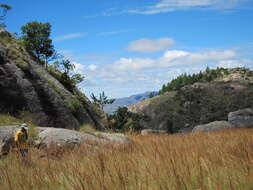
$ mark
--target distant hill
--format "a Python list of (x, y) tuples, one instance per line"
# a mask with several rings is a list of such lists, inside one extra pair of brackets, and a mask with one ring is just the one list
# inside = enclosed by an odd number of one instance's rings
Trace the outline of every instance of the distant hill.
[(108, 113), (112, 113), (117, 110), (118, 107), (127, 107), (131, 105), (136, 104), (140, 102), (145, 99), (149, 98), (151, 93), (155, 95), (156, 95), (159, 93), (154, 91), (152, 92), (147, 92), (140, 94), (133, 95), (129, 97), (127, 97), (116, 99), (114, 103), (109, 105), (106, 105), (104, 109), (105, 112)]
[(136, 104), (129, 107), (129, 111), (140, 114), (145, 116), (145, 120), (141, 121), (141, 127), (145, 128), (162, 129), (172, 133), (183, 131), (191, 131), (196, 125), (209, 123), (215, 121), (226, 121), (228, 113), (242, 109), (253, 107), (253, 71), (245, 68), (238, 68), (230, 69), (219, 68), (212, 70), (208, 69), (204, 72), (200, 72), (199, 74), (189, 75), (184, 75), (180, 76), (161, 88), (159, 95)]

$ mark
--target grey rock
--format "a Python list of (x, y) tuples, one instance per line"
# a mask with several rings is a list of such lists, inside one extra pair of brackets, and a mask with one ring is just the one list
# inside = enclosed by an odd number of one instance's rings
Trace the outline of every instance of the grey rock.
[(38, 133), (39, 141), (39, 146), (42, 147), (50, 147), (51, 145), (55, 145), (59, 147), (67, 146), (71, 147), (78, 146), (82, 144), (88, 144), (91, 142), (103, 142), (99, 138), (93, 135), (70, 130), (66, 129), (56, 128), (40, 128)]
[(0, 65), (5, 63), (6, 61), (6, 51), (3, 45), (0, 44)]
[(123, 144), (133, 141), (129, 138), (122, 134), (115, 134), (99, 133), (93, 134), (80, 132), (66, 129), (56, 128), (38, 128), (38, 132), (39, 142), (36, 143), (41, 147), (50, 147), (51, 145), (55, 145), (59, 147), (66, 147), (64, 146), (73, 147), (78, 146), (84, 144), (88, 145), (101, 144)]
[(230, 112), (228, 115), (228, 121), (237, 128), (253, 128), (253, 109), (251, 108), (248, 108), (240, 110), (234, 112)]
[(169, 133), (165, 130), (161, 130), (149, 129), (145, 129), (141, 131), (141, 135), (143, 136), (152, 135), (156, 135), (167, 134)]
[(215, 131), (227, 129), (234, 128), (229, 122), (225, 121), (215, 121), (207, 124), (199, 125), (193, 128), (192, 132), (206, 132)]
[(14, 141), (14, 137), (15, 133), (18, 129), (18, 127), (16, 126), (6, 126), (4, 127), (0, 127), (0, 156), (3, 155), (8, 154), (8, 153), (13, 145)]

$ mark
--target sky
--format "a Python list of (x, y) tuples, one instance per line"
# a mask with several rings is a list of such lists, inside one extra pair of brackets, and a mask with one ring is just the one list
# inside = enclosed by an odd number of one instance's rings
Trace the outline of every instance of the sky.
[(49, 22), (52, 26), (52, 32), (51, 37), (56, 50), (76, 66), (75, 72), (85, 75), (85, 80), (78, 86), (88, 97), (92, 92), (96, 95), (103, 91), (108, 96), (112, 98), (126, 97), (135, 94), (162, 89), (161, 86), (183, 73), (194, 73), (204, 70), (208, 65), (210, 68), (223, 67), (229, 68), (243, 66), (253, 69), (253, 0), (95, 0), (52, 0), (0, 0), (0, 3), (5, 3), (10, 5), (14, 8), (9, 12), (5, 21), (9, 31), (20, 35), (20, 27), (30, 21)]

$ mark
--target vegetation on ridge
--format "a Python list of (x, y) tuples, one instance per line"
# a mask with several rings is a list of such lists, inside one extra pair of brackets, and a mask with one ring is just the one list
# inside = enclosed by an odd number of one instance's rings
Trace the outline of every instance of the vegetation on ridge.
[(223, 77), (232, 73), (236, 71), (236, 70), (240, 72), (240, 74), (248, 76), (253, 76), (253, 71), (250, 70), (246, 68), (241, 68), (229, 69), (223, 68), (209, 69), (207, 66), (207, 68), (205, 71), (205, 72), (200, 71), (199, 73), (195, 74), (183, 74), (174, 79), (166, 85), (164, 84), (159, 92), (159, 94), (163, 94), (166, 92), (171, 91), (178, 90), (183, 87), (187, 85), (191, 85), (197, 82), (209, 82), (213, 81), (218, 78)]

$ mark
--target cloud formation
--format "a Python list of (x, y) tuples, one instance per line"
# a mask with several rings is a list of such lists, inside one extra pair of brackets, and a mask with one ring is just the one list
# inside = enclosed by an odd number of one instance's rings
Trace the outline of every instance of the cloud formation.
[(190, 52), (179, 50), (168, 50), (160, 57), (156, 59), (144, 58), (121, 58), (114, 63), (112, 68), (115, 70), (120, 71), (134, 71), (146, 69), (159, 69), (177, 66), (189, 66), (201, 64), (208, 65), (206, 64), (217, 63), (224, 61), (234, 59), (238, 56), (236, 52), (232, 50), (213, 51), (201, 52), (193, 53), (195, 52)]
[(199, 9), (207, 9), (224, 10), (236, 8), (246, 2), (253, 1), (251, 0), (160, 0), (159, 2), (151, 6), (143, 7), (145, 8), (136, 9), (125, 11), (126, 13), (135, 14), (144, 14), (148, 15), (151, 14), (155, 14), (167, 12), (180, 10)]
[(253, 67), (253, 60), (245, 57), (236, 50), (230, 49), (226, 49), (222, 50), (213, 50), (198, 52), (193, 52), (181, 50), (166, 50), (161, 56), (156, 58), (142, 57), (121, 57), (108, 64), (91, 64), (87, 63), (85, 66), (79, 63), (75, 63), (77, 70), (86, 76), (85, 82), (80, 87), (88, 96), (92, 91), (96, 94), (102, 91), (104, 91), (112, 97), (123, 97), (131, 94), (148, 91), (156, 90), (160, 89), (163, 84), (167, 83), (174, 78), (181, 74), (186, 73), (190, 74), (198, 72), (205, 69), (208, 65), (211, 68), (220, 67), (224, 67), (228, 68), (242, 66)]
[(114, 35), (122, 33), (126, 33), (136, 31), (135, 29), (128, 29), (124, 30), (118, 30), (106, 32), (101, 32), (96, 35), (103, 36)]
[(134, 41), (130, 43), (127, 49), (130, 51), (145, 53), (151, 53), (160, 51), (165, 50), (171, 47), (175, 44), (175, 41), (173, 39), (169, 38), (161, 38), (159, 39), (142, 39)]
[(73, 39), (82, 37), (86, 35), (85, 33), (70, 33), (72, 34), (67, 34), (55, 37), (53, 40), (56, 41), (61, 41)]

